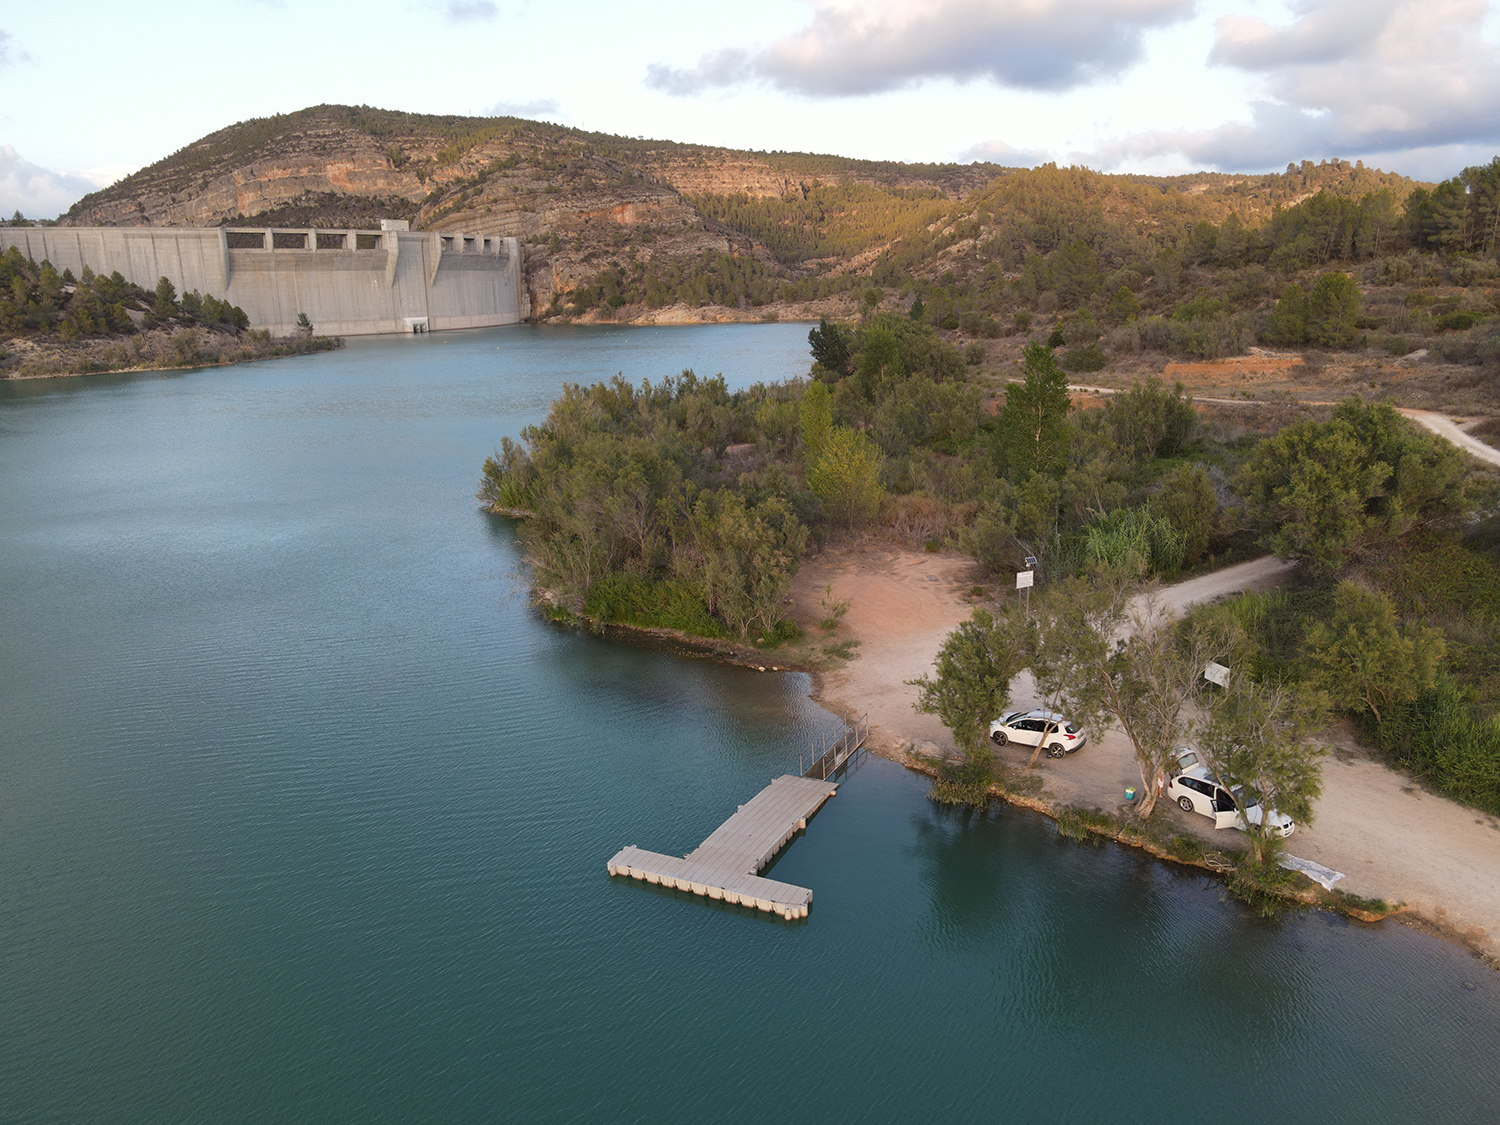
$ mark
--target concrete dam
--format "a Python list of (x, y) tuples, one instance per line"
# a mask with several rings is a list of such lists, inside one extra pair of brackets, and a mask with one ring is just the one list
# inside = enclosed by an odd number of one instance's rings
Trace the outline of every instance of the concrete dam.
[(149, 291), (164, 276), (181, 292), (209, 293), (243, 309), (252, 325), (282, 336), (295, 332), (299, 314), (306, 314), (319, 335), (356, 335), (483, 327), (516, 323), (531, 313), (522, 281), (521, 248), (516, 238), (437, 231), (411, 232), (404, 221), (383, 221), (381, 231), (259, 228), (0, 227), (0, 252), (14, 245), (24, 255), (79, 274), (84, 266), (106, 275), (115, 272)]

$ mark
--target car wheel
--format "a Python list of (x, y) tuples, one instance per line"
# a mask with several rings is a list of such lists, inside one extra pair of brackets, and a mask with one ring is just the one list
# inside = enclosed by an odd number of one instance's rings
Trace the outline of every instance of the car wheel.
[(991, 734), (992, 740), (999, 746), (1003, 746), (1007, 744), (1008, 739), (1006, 733), (1002, 730), (997, 730)]
[(1051, 758), (1060, 759), (1064, 757), (1065, 749), (1063, 745), (1058, 743), (1053, 743), (1048, 748), (1048, 753)]
[(1186, 812), (1190, 813), (1194, 811), (1194, 806), (1192, 801), (1188, 796), (1183, 796), (1178, 799), (1179, 806)]

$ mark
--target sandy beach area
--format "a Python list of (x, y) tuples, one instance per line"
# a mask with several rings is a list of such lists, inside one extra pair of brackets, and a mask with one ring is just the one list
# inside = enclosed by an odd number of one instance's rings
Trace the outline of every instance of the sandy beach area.
[[(1299, 825), (1288, 851), (1345, 873), (1337, 888), (1364, 897), (1404, 903), (1410, 912), (1493, 958), (1500, 957), (1500, 821), (1425, 790), (1408, 775), (1374, 760), (1338, 725), (1330, 730), (1331, 752), (1324, 765), (1324, 792), (1311, 825)], [(854, 716), (869, 714), (872, 750), (900, 761), (913, 746), (930, 754), (957, 754), (952, 738), (937, 718), (914, 711), (915, 690), (904, 682), (929, 672), (946, 635), (984, 601), (972, 593), (978, 579), (972, 560), (956, 554), (907, 551), (884, 544), (836, 547), (804, 561), (793, 589), (797, 615), (813, 631), (824, 612), (821, 599), (850, 603), (834, 637), (859, 642), (845, 666), (816, 676), (815, 698), (827, 708)], [(1091, 732), (1088, 746), (1062, 760), (1038, 759), (1043, 798), (1062, 804), (1117, 812), (1125, 802), (1125, 789), (1141, 782), (1129, 741), (1119, 731)], [(1178, 608), (1238, 591), (1273, 586), (1286, 571), (1285, 565), (1268, 556), (1166, 588), (1167, 599)], [(1215, 832), (1206, 819), (1161, 802), (1153, 816), (1227, 847), (1238, 843), (1233, 828)], [(1012, 683), (1011, 705), (1017, 710), (1040, 704), (1028, 674)], [(1010, 766), (1024, 766), (1031, 751), (1008, 747), (996, 755)]]

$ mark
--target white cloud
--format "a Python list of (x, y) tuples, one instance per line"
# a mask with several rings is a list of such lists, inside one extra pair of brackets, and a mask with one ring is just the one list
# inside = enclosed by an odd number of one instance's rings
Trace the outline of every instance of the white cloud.
[(498, 16), (499, 12), (497, 5), (490, 0), (447, 0), (441, 5), (441, 9), (449, 21), (457, 23), (475, 22), (492, 20)]
[(1288, 27), (1274, 28), (1259, 18), (1232, 14), (1220, 18), (1216, 24), (1217, 33), (1210, 61), (1247, 69), (1268, 70), (1290, 66), (1324, 63), (1370, 52), (1383, 24), (1402, 0), (1303, 0), (1293, 8), (1302, 14)]
[(1497, 145), (1491, 143), (1472, 145), (1441, 145), (1406, 148), (1396, 152), (1371, 152), (1350, 154), (1349, 159), (1362, 159), (1366, 165), (1398, 172), (1419, 180), (1434, 181), (1449, 179), (1466, 167), (1488, 164), (1497, 155)]
[(1040, 152), (1016, 148), (1004, 141), (997, 139), (991, 139), (974, 145), (959, 154), (958, 161), (982, 161), (1013, 168), (1022, 167), (1033, 167), (1048, 162), (1052, 157)]
[(910, 86), (932, 79), (987, 79), (1003, 87), (1060, 91), (1119, 74), (1141, 58), (1143, 32), (1190, 18), (1197, 0), (942, 0), (918, 6), (903, 0), (814, 0), (814, 14), (807, 26), (760, 49), (731, 47), (704, 54), (693, 68), (676, 68), (659, 63), (647, 67), (646, 86), (679, 96), (758, 80), (787, 92), (820, 97), (869, 95)]
[(1266, 168), (1306, 158), (1383, 156), (1387, 167), (1404, 163), (1406, 153), (1429, 174), (1436, 155), (1500, 148), (1500, 48), (1482, 32), (1491, 7), (1483, 0), (1300, 0), (1291, 23), (1275, 27), (1258, 18), (1230, 14), (1218, 20), (1210, 62), (1258, 77), (1263, 95), (1249, 104), (1249, 119), (1198, 130), (1158, 130), (1121, 138), (1095, 154), (1106, 166), (1174, 151), (1202, 164), (1223, 168)]
[(24, 62), (34, 61), (30, 54), (16, 46), (15, 37), (6, 31), (0, 28), (0, 67), (12, 66)]
[(83, 196), (104, 186), (118, 178), (118, 172), (84, 173), (61, 171), (45, 168), (27, 161), (11, 145), (0, 145), (0, 217), (8, 218), (17, 209), (29, 218), (54, 218)]
[(561, 108), (557, 100), (552, 98), (538, 98), (526, 101), (512, 101), (502, 100), (495, 103), (483, 111), (483, 116), (500, 117), (515, 117), (529, 119), (560, 116)]
[(647, 66), (646, 85), (675, 96), (686, 96), (698, 93), (707, 88), (735, 85), (754, 80), (757, 76), (755, 60), (748, 51), (737, 48), (728, 48), (703, 54), (696, 66), (690, 69), (671, 68), (664, 64), (654, 63)]

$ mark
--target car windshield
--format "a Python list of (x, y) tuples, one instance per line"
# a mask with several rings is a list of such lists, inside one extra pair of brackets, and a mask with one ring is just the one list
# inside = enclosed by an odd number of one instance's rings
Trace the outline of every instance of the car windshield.
[(1064, 723), (1064, 728), (1068, 734), (1076, 735), (1080, 729), (1075, 724), (1069, 723)]
[(1237, 803), (1243, 810), (1258, 806), (1261, 802), (1261, 798), (1256, 790), (1242, 786), (1236, 786), (1232, 792)]

